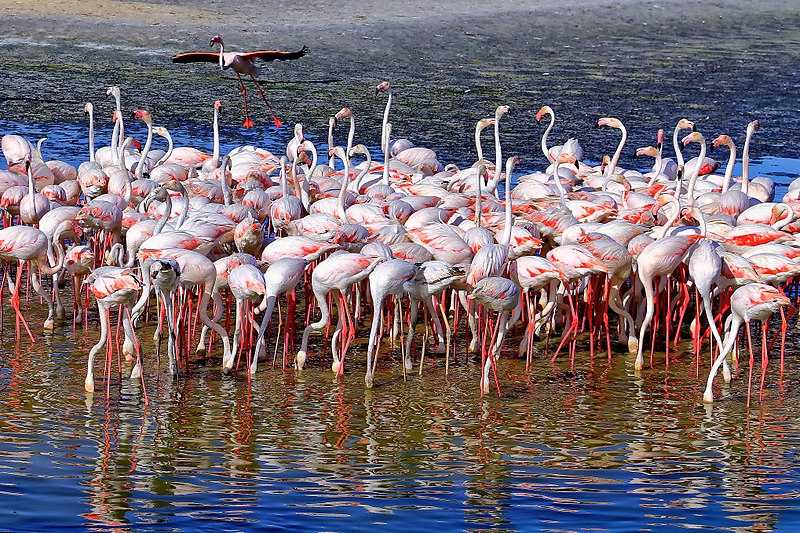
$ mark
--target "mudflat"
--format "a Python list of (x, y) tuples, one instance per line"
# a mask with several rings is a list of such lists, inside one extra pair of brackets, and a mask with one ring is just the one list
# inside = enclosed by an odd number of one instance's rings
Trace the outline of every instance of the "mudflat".
[[(147, 107), (161, 121), (208, 121), (212, 100), (222, 99), (229, 124), (242, 122), (236, 81), (210, 64), (174, 65), (170, 55), (183, 50), (207, 49), (210, 35), (222, 34), (229, 49), (310, 47), (311, 54), (298, 61), (265, 65), (260, 74), (284, 122), (304, 121), (322, 134), (327, 118), (345, 104), (354, 109), (359, 130), (368, 141), (377, 138), (380, 105), (372, 89), (382, 79), (390, 79), (395, 89), (394, 133), (429, 144), (459, 160), (469, 154), (473, 122), (502, 103), (512, 107), (504, 122), (504, 135), (511, 147), (535, 147), (540, 131), (532, 117), (545, 102), (557, 111), (559, 122), (553, 137), (578, 136), (583, 144), (601, 143), (597, 150), (612, 151), (617, 140), (590, 128), (599, 116), (618, 116), (629, 126), (631, 147), (651, 144), (657, 127), (669, 128), (681, 115), (693, 119), (708, 138), (724, 132), (739, 136), (748, 121), (759, 117), (765, 126), (758, 139), (759, 155), (798, 156), (791, 137), (798, 125), (796, 102), (800, 43), (800, 12), (795, 1), (742, 1), (528, 0), (482, 3), (463, 0), (394, 2), (346, 0), (342, 2), (208, 1), (127, 2), (114, 0), (18, 1), (0, 0), (0, 73), (5, 81), (0, 88), (4, 119), (14, 121), (82, 121), (82, 102), (89, 100), (111, 109), (104, 92), (109, 83), (122, 86), (126, 107)], [(256, 105), (258, 126), (268, 125), (266, 114)]]

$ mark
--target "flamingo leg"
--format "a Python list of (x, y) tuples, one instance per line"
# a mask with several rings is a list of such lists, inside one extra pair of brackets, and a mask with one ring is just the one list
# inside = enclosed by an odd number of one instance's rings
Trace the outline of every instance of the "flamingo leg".
[(265, 93), (262, 86), (252, 73), (250, 76), (259, 94), (267, 107), (270, 114), (272, 118), (273, 123), (277, 129), (282, 126), (282, 122), (275, 112)]
[(239, 82), (240, 92), (243, 98), (244, 115), (243, 126), (244, 128), (248, 129), (253, 127), (253, 123), (252, 119), (249, 114), (248, 101), (248, 92), (246, 87), (239, 73), (235, 72), (238, 82)]
[(754, 362), (754, 358), (751, 335), (749, 322), (745, 322), (746, 333), (748, 345), (749, 355), (749, 368), (748, 375), (747, 398), (747, 402), (746, 404), (749, 409), (751, 395), (752, 377)]

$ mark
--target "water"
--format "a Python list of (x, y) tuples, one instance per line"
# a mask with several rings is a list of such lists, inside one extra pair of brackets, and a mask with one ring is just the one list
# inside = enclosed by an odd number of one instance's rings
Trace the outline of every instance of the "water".
[[(354, 530), (374, 526), (401, 531), (417, 529), (639, 530), (646, 529), (795, 530), (800, 518), (796, 501), (800, 491), (798, 405), (796, 331), (792, 328), (783, 376), (772, 362), (763, 398), (746, 407), (746, 364), (737, 371), (730, 387), (717, 386), (718, 403), (706, 407), (700, 402), (708, 354), (697, 369), (687, 346), (665, 372), (663, 357), (656, 357), (655, 366), (636, 378), (629, 357), (617, 352), (609, 364), (604, 353), (593, 358), (582, 352), (572, 369), (564, 360), (553, 366), (542, 356), (528, 372), (514, 356), (518, 338), (510, 338), (499, 366), (502, 397), (479, 397), (477, 361), (459, 352), (446, 376), (441, 358), (428, 357), (423, 374), (402, 377), (397, 354), (384, 347), (374, 390), (363, 389), (363, 345), (356, 343), (344, 383), (332, 378), (326, 348), (313, 347), (308, 369), (301, 374), (263, 366), (251, 384), (241, 373), (222, 377), (217, 359), (193, 362), (186, 377), (173, 383), (145, 343), (148, 407), (143, 404), (140, 386), (119, 378), (115, 362), (108, 398), (99, 362), (97, 391), (93, 398), (82, 392), (86, 353), (98, 336), (94, 320), (89, 331), (72, 332), (69, 325), (16, 350), (7, 326), (0, 357), (0, 529), (39, 531), (55, 526), (95, 530), (220, 529)], [(83, 159), (83, 124), (53, 123), (32, 126), (0, 121), (0, 131), (48, 136), (44, 155), (77, 164)], [(223, 130), (223, 151), (248, 141), (280, 152), (290, 132), (228, 130)], [(800, 173), (800, 161), (769, 156), (756, 160), (751, 175), (770, 174), (783, 188)], [(207, 127), (170, 125), (177, 144), (210, 145), (210, 131)], [(442, 160), (468, 163), (469, 153), (444, 152)], [(522, 171), (541, 166), (540, 156), (531, 156)], [(109, 131), (101, 127), (97, 139), (107, 139)], [(129, 127), (142, 140), (140, 124)], [(140, 337), (150, 339), (153, 332), (148, 327)]]

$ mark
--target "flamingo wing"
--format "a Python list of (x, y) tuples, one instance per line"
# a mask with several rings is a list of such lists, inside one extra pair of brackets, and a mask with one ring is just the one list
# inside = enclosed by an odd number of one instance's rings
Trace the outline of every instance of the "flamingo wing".
[[(262, 50), (240, 53), (239, 55), (245, 59), (251, 61), (255, 59), (259, 59), (265, 61), (274, 61), (278, 60), (282, 61), (298, 59), (306, 55), (309, 51), (308, 47), (304, 46), (302, 49), (295, 51), (267, 50)], [(174, 57), (172, 61), (176, 61)]]
[(187, 63), (204, 62), (217, 63), (219, 60), (219, 52), (201, 51), (191, 51), (177, 54), (172, 57), (172, 63)]

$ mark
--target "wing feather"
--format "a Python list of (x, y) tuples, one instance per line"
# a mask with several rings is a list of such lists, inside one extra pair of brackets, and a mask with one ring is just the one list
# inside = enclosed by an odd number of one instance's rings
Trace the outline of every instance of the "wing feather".
[(201, 51), (192, 51), (177, 54), (172, 57), (172, 62), (177, 63), (209, 62), (216, 63), (219, 61), (219, 52)]
[(302, 49), (295, 51), (267, 50), (263, 50), (240, 53), (240, 55), (249, 60), (259, 59), (265, 61), (272, 61), (279, 60), (281, 61), (298, 59), (306, 55), (309, 51), (308, 47), (304, 46)]

